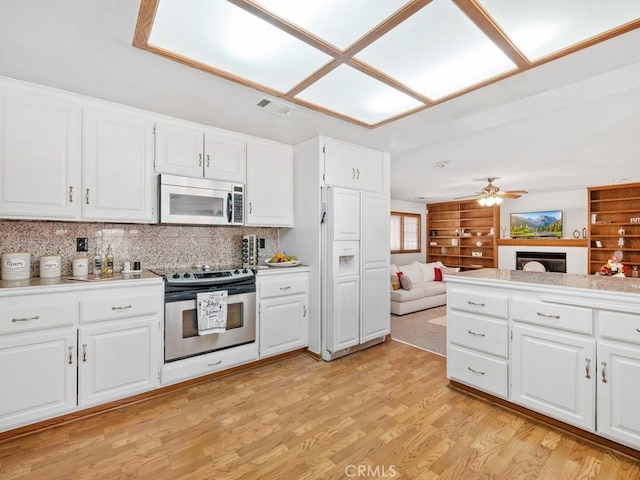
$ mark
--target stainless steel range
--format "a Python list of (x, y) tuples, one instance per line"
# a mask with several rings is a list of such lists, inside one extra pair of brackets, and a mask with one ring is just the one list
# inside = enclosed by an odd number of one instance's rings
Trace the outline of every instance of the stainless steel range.
[[(155, 270), (155, 273), (163, 276), (165, 281), (165, 340), (164, 359), (166, 363), (202, 354), (255, 342), (256, 338), (256, 289), (254, 272), (248, 269), (213, 270), (206, 265), (187, 270)], [(225, 332), (203, 335), (198, 335), (197, 303), (197, 293), (219, 291), (227, 290), (227, 323)]]

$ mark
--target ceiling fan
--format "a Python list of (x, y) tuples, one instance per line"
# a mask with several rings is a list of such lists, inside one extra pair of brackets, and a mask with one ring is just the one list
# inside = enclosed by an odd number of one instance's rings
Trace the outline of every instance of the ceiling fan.
[(489, 206), (498, 205), (502, 202), (504, 198), (518, 198), (527, 193), (529, 193), (525, 190), (502, 191), (492, 183), (497, 179), (494, 177), (487, 178), (488, 183), (481, 191), (474, 195), (465, 197), (457, 197), (457, 199), (474, 198), (478, 198), (478, 203), (482, 206)]

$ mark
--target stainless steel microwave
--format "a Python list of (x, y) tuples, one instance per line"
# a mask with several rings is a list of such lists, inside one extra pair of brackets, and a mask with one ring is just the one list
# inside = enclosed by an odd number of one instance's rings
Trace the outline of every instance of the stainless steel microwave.
[(160, 223), (173, 224), (227, 225), (244, 225), (244, 184), (204, 179), (161, 174), (159, 178), (160, 213)]

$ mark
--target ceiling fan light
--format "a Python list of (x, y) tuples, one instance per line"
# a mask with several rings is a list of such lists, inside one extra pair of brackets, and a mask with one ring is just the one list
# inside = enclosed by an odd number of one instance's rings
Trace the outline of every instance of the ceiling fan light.
[(498, 197), (495, 198), (495, 203), (496, 205), (500, 205), (502, 203), (503, 199), (504, 198)]
[(486, 199), (487, 198), (483, 197), (479, 199), (478, 202), (480, 205), (481, 206), (486, 206)]
[(490, 197), (492, 196), (486, 198), (486, 200), (485, 205), (490, 207), (494, 205), (496, 200), (495, 197)]

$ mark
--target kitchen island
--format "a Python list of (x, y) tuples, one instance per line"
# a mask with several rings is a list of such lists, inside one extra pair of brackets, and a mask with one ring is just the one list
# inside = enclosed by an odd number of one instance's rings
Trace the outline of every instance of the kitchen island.
[(481, 269), (446, 276), (448, 305), (447, 373), (452, 386), (477, 394), (633, 456), (640, 459), (640, 410), (636, 407), (640, 394), (640, 279), (491, 269)]

